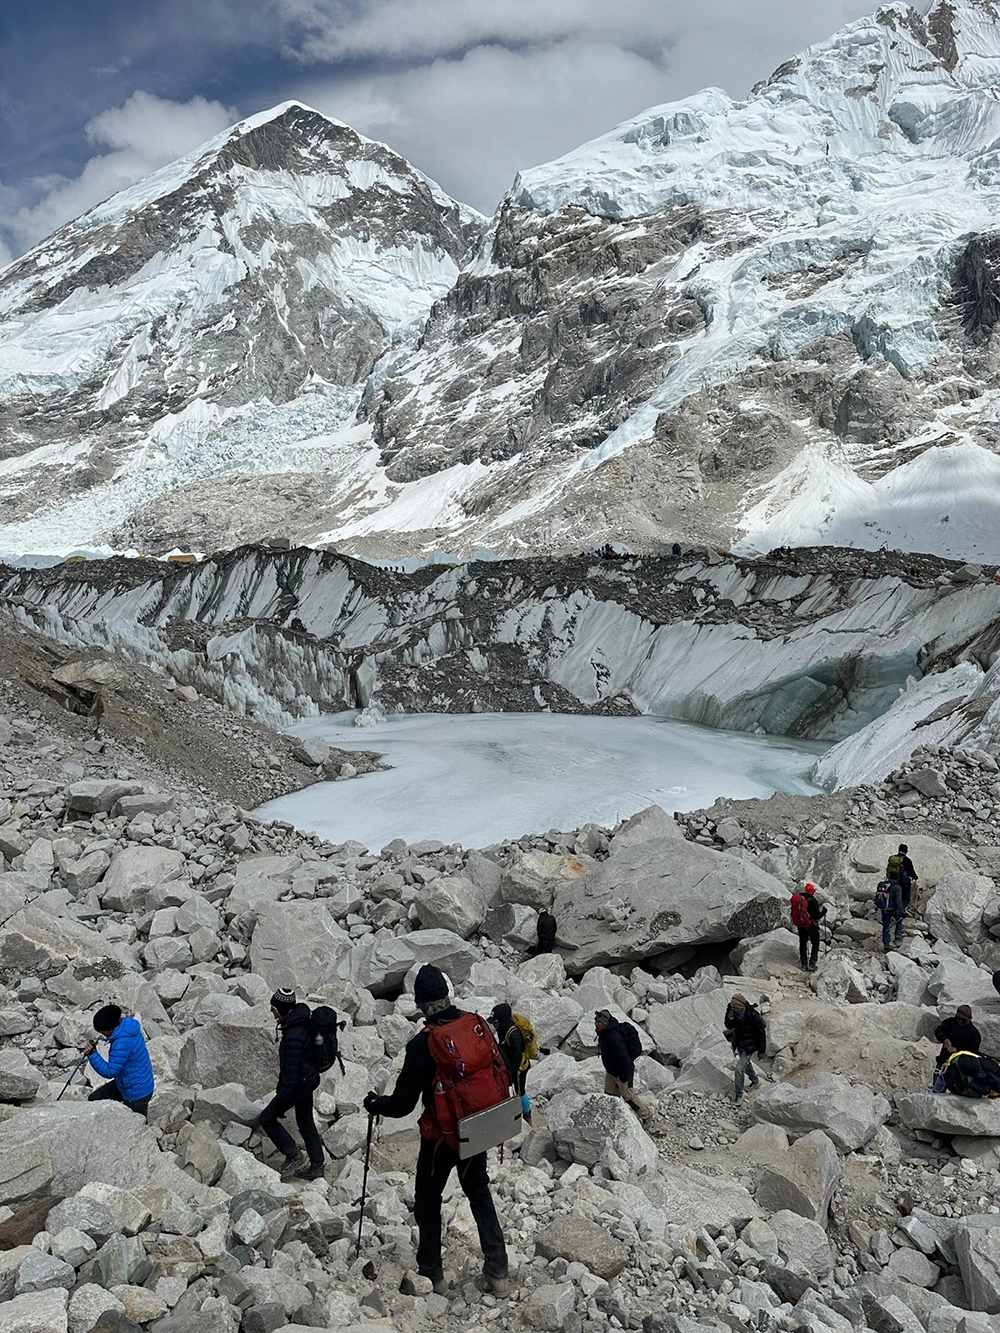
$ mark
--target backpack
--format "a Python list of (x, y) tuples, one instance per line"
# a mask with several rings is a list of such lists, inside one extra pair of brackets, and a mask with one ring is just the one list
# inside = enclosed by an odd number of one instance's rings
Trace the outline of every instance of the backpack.
[(330, 1070), (335, 1063), (339, 1063), (342, 1074), (346, 1073), (342, 1059), (339, 1053), (339, 1030), (346, 1025), (338, 1020), (337, 1011), (327, 1006), (319, 1006), (311, 1012), (309, 1027), (310, 1039), (310, 1048), (309, 1063), (316, 1072), (321, 1073)]
[(630, 1022), (621, 1022), (619, 1026), (619, 1031), (624, 1039), (626, 1050), (630, 1060), (635, 1061), (642, 1053), (642, 1046), (638, 1031)]
[(889, 910), (890, 906), (890, 897), (889, 882), (883, 879), (876, 887), (873, 901), (875, 910), (879, 912), (885, 912)]
[(538, 1058), (539, 1050), (536, 1033), (529, 1019), (522, 1015), (512, 1013), (512, 1022), (520, 1031), (524, 1041), (524, 1050), (522, 1058), (521, 1069), (525, 1069), (530, 1061)]
[(888, 858), (886, 873), (887, 879), (899, 879), (903, 873), (904, 861), (904, 856), (901, 854), (894, 854)]
[(498, 1045), (487, 1022), (475, 1013), (462, 1012), (455, 1020), (426, 1027), (428, 1051), (435, 1065), (435, 1073), (430, 1100), (419, 1120), (420, 1136), (430, 1139), (442, 1138), (456, 1152), (460, 1151), (459, 1122), (468, 1116), (490, 1108), (509, 1098), (509, 1074)]
[(808, 902), (805, 894), (797, 893), (791, 897), (791, 914), (793, 926), (800, 929), (809, 927), (813, 924), (808, 909)]

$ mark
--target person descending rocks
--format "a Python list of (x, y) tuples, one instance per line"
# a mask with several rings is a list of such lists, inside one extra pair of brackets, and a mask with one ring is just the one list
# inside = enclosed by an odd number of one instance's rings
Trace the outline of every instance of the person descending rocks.
[(766, 1024), (758, 1009), (741, 994), (734, 994), (729, 1002), (724, 1019), (724, 1032), (737, 1058), (734, 1080), (734, 1101), (737, 1105), (742, 1101), (745, 1090), (745, 1080), (748, 1076), (752, 1087), (756, 1087), (760, 1081), (752, 1062), (754, 1054), (763, 1057), (766, 1053)]
[(538, 915), (536, 926), (537, 942), (531, 951), (532, 955), (547, 954), (553, 952), (555, 946), (557, 925), (555, 915), (543, 908)]
[(975, 1052), (959, 1050), (948, 1038), (943, 1043), (945, 1058), (942, 1068), (944, 1090), (955, 1095), (971, 1098), (1000, 1097), (1000, 1066), (993, 1058)]
[(92, 1068), (103, 1078), (110, 1080), (90, 1094), (88, 1101), (110, 1100), (121, 1102), (137, 1114), (148, 1117), (148, 1107), (154, 1088), (154, 1078), (150, 1059), (140, 1024), (135, 1017), (124, 1017), (120, 1006), (109, 1004), (99, 1009), (93, 1017), (94, 1030), (110, 1043), (106, 1059), (99, 1055), (94, 1041), (88, 1041), (82, 1049)]
[(632, 1109), (644, 1126), (652, 1119), (652, 1112), (633, 1092), (635, 1060), (641, 1051), (638, 1035), (631, 1024), (620, 1024), (608, 1010), (595, 1013), (595, 1029), (597, 1033), (599, 1052), (605, 1072), (605, 1093), (623, 1099)]
[(886, 879), (899, 882), (900, 888), (901, 905), (904, 912), (908, 909), (910, 903), (912, 886), (919, 879), (911, 860), (908, 855), (908, 846), (904, 843), (900, 843), (896, 854), (889, 856), (886, 871)]
[(538, 1056), (537, 1038), (529, 1021), (521, 1015), (514, 1015), (509, 1004), (497, 1004), (491, 1012), (490, 1020), (496, 1032), (497, 1041), (509, 1073), (511, 1083), (522, 1104), (522, 1118), (526, 1123), (531, 1124), (530, 1100), (525, 1089), (531, 1059)]
[(799, 941), (800, 965), (803, 970), (816, 971), (820, 942), (820, 923), (827, 913), (827, 909), (819, 904), (815, 899), (816, 886), (808, 881), (801, 891), (793, 895), (791, 901), (791, 915), (793, 927), (797, 929)]
[(972, 1018), (972, 1010), (968, 1005), (958, 1006), (954, 1016), (946, 1019), (935, 1029), (934, 1039), (942, 1043), (942, 1048), (936, 1059), (936, 1067), (940, 1069), (948, 1058), (944, 1043), (949, 1041), (955, 1050), (974, 1053), (979, 1053), (981, 1044), (981, 1034), (974, 1024)]
[[(318, 1179), (324, 1174), (324, 1156), (322, 1142), (314, 1120), (313, 1097), (320, 1083), (320, 1076), (311, 1060), (313, 1041), (310, 1010), (306, 1004), (298, 1002), (292, 989), (279, 989), (271, 996), (271, 1010), (276, 1020), (279, 1043), (279, 1076), (274, 1096), (258, 1117), (259, 1128), (285, 1157), (282, 1172), (294, 1171), (295, 1177), (303, 1179)], [(289, 1110), (294, 1110), (296, 1123), (308, 1156), (308, 1164), (300, 1165), (303, 1154), (288, 1131), (278, 1123)]]
[(460, 1186), (468, 1200), (477, 1228), (484, 1261), (483, 1276), (486, 1289), (501, 1298), (509, 1295), (508, 1254), (489, 1185), (486, 1152), (460, 1161), (454, 1107), (456, 1053), (468, 1067), (477, 1066), (474, 1078), (498, 1081), (498, 1097), (508, 1096), (509, 1086), (504, 1059), (484, 1019), (453, 1006), (445, 977), (437, 967), (422, 965), (414, 982), (414, 1000), (424, 1016), (424, 1028), (406, 1044), (404, 1062), (391, 1095), (379, 1095), (372, 1090), (363, 1101), (369, 1115), (399, 1118), (409, 1115), (422, 1097), (423, 1109), (419, 1124), (421, 1140), (417, 1162), (413, 1211), (419, 1234), (417, 1253), (418, 1273), (430, 1279), (438, 1295), (448, 1292), (442, 1264), (442, 1195), (452, 1170), (457, 1168)]
[(895, 922), (894, 942), (898, 944), (902, 938), (903, 930), (904, 910), (902, 902), (902, 888), (899, 879), (888, 879), (879, 882), (876, 888), (874, 902), (876, 910), (881, 914), (883, 952), (890, 953), (890, 930)]

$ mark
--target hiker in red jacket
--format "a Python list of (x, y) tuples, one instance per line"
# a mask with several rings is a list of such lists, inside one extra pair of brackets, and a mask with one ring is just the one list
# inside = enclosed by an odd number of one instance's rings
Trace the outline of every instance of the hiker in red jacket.
[(414, 1216), (420, 1233), (417, 1254), (418, 1273), (430, 1278), (438, 1295), (449, 1292), (442, 1265), (441, 1204), (443, 1191), (453, 1168), (458, 1168), (459, 1182), (475, 1218), (484, 1259), (483, 1275), (486, 1288), (499, 1298), (509, 1296), (508, 1259), (504, 1239), (489, 1187), (486, 1152), (460, 1161), (456, 1137), (450, 1124), (451, 1111), (434, 1052), (443, 1040), (469, 1049), (474, 1058), (476, 1046), (488, 1040), (496, 1054), (497, 1100), (509, 1096), (509, 1081), (505, 1064), (486, 1021), (456, 1008), (450, 1000), (446, 980), (438, 968), (425, 964), (417, 973), (413, 996), (425, 1019), (424, 1028), (407, 1043), (403, 1065), (392, 1094), (380, 1096), (373, 1091), (365, 1098), (364, 1108), (370, 1115), (401, 1118), (411, 1113), (422, 1096), (424, 1109), (419, 1124), (421, 1140), (416, 1170)]
[(806, 883), (801, 892), (793, 895), (791, 901), (791, 913), (792, 923), (798, 932), (799, 941), (800, 965), (803, 970), (816, 971), (820, 940), (820, 922), (826, 914), (826, 908), (819, 905), (815, 898), (816, 889), (814, 884)]

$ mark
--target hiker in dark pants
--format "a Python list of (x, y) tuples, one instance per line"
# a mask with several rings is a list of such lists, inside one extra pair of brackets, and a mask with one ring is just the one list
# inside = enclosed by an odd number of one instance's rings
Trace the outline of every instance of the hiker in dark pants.
[(258, 1117), (259, 1127), (286, 1158), (281, 1171), (288, 1173), (301, 1162), (302, 1153), (289, 1133), (278, 1121), (290, 1110), (294, 1110), (296, 1123), (310, 1162), (294, 1172), (298, 1179), (317, 1179), (324, 1174), (324, 1158), (322, 1142), (314, 1121), (313, 1098), (321, 1079), (309, 1059), (312, 1042), (308, 1005), (297, 1003), (294, 990), (278, 990), (271, 998), (271, 1008), (280, 1035), (279, 1056), (279, 1077), (274, 1096)]
[(530, 951), (532, 955), (547, 954), (553, 952), (555, 945), (557, 924), (556, 919), (549, 911), (543, 909), (539, 913), (536, 924), (537, 938), (537, 943)]
[(425, 964), (417, 973), (413, 996), (425, 1019), (424, 1028), (407, 1043), (403, 1065), (391, 1095), (367, 1094), (363, 1107), (370, 1115), (401, 1118), (411, 1113), (422, 1097), (424, 1110), (420, 1120), (421, 1143), (416, 1166), (414, 1216), (419, 1232), (417, 1264), (419, 1274), (430, 1278), (438, 1295), (449, 1292), (442, 1265), (441, 1197), (453, 1168), (458, 1170), (459, 1183), (470, 1204), (484, 1258), (483, 1279), (488, 1290), (502, 1298), (509, 1295), (508, 1258), (504, 1239), (490, 1190), (485, 1152), (463, 1160), (447, 1141), (438, 1120), (435, 1104), (438, 1068), (429, 1046), (429, 1034), (462, 1018), (464, 1013), (452, 1004), (444, 976), (438, 968)]
[(595, 1027), (600, 1055), (605, 1072), (605, 1094), (622, 1098), (633, 1110), (643, 1125), (648, 1124), (654, 1112), (634, 1095), (633, 1086), (635, 1067), (620, 1029), (620, 1024), (609, 1011), (598, 1011), (595, 1015)]
[(911, 890), (918, 877), (912, 862), (908, 855), (908, 845), (902, 842), (898, 847), (898, 852), (889, 858), (887, 866), (886, 877), (890, 880), (895, 880), (899, 882), (901, 893), (901, 905), (904, 912), (908, 909), (911, 898)]
[(954, 1016), (943, 1021), (935, 1030), (934, 1037), (943, 1044), (936, 1060), (936, 1067), (940, 1068), (948, 1057), (944, 1042), (950, 1042), (956, 1051), (978, 1053), (981, 1045), (981, 1034), (972, 1021), (972, 1010), (968, 1005), (959, 1006)]
[(801, 893), (793, 895), (791, 902), (792, 921), (798, 933), (799, 942), (800, 964), (803, 970), (816, 971), (820, 942), (820, 922), (826, 915), (827, 909), (819, 905), (815, 897), (815, 884), (806, 883)]
[(515, 1023), (510, 1004), (497, 1004), (490, 1014), (490, 1021), (495, 1030), (498, 1044), (510, 1077), (515, 1093), (521, 1098), (523, 1119), (527, 1124), (531, 1123), (530, 1101), (525, 1090), (529, 1065), (525, 1057), (525, 1040), (521, 1028)]
[(724, 1016), (724, 1031), (738, 1059), (734, 1078), (734, 1103), (739, 1104), (743, 1099), (745, 1088), (745, 1077), (749, 1077), (751, 1086), (757, 1087), (759, 1079), (752, 1063), (753, 1054), (763, 1057), (766, 1053), (766, 1027), (764, 1019), (755, 1006), (740, 994), (734, 994)]
[(118, 1005), (106, 1005), (97, 1011), (93, 1020), (94, 1029), (109, 1042), (108, 1059), (100, 1057), (92, 1040), (82, 1048), (92, 1068), (109, 1081), (89, 1095), (88, 1101), (110, 1100), (120, 1102), (136, 1113), (148, 1119), (148, 1108), (154, 1087), (153, 1071), (140, 1024), (134, 1017), (124, 1017)]
[(885, 906), (881, 908), (882, 935), (883, 952), (890, 953), (890, 929), (895, 921), (894, 941), (897, 945), (901, 941), (903, 933), (904, 908), (902, 902), (902, 888), (899, 879), (891, 879), (879, 883), (877, 893), (884, 894)]

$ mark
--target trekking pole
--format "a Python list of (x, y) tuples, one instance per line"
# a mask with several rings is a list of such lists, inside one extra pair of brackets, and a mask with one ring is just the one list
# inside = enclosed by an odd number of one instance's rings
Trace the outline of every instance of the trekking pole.
[(376, 1117), (370, 1113), (368, 1122), (366, 1146), (360, 1206), (356, 1252), (356, 1260), (360, 1255), (364, 1210), (366, 1198), (373, 1133)]
[(55, 1100), (60, 1100), (74, 1078), (88, 1058), (88, 1054), (84, 1054), (74, 1067), (62, 1089)]

